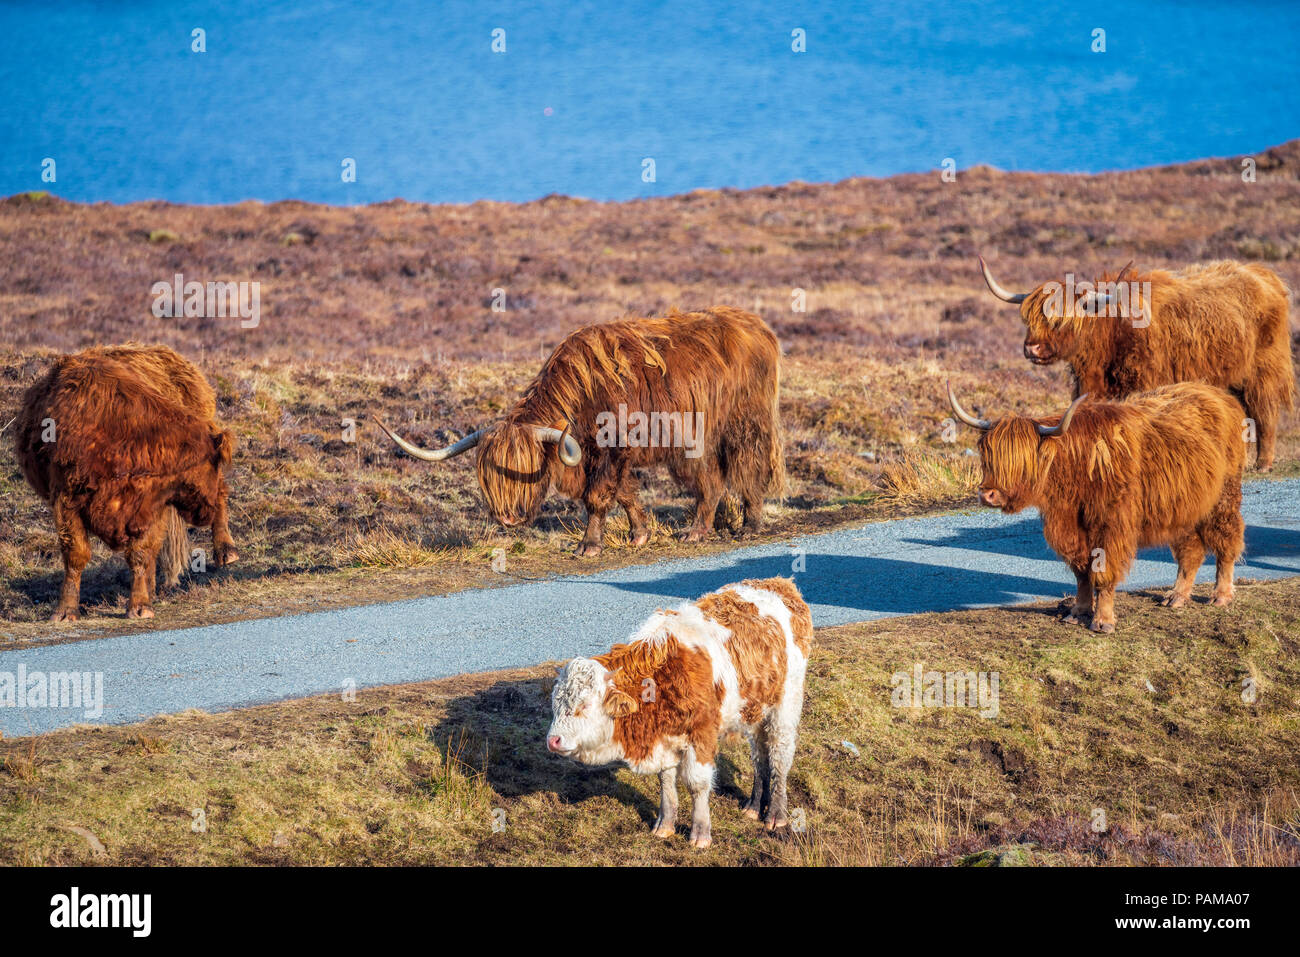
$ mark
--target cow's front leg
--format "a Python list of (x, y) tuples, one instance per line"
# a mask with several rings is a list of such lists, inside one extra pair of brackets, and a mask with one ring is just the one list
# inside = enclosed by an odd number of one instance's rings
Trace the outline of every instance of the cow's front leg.
[(652, 832), (657, 838), (670, 838), (675, 832), (675, 826), (678, 807), (677, 780), (677, 767), (663, 769), (659, 774), (661, 789), (661, 800), (660, 813)]
[(725, 490), (721, 475), (714, 460), (710, 458), (701, 462), (696, 478), (696, 508), (692, 526), (681, 537), (684, 542), (693, 543), (706, 540), (712, 532), (717, 509)]
[(1068, 613), (1061, 620), (1066, 623), (1079, 624), (1085, 618), (1091, 615), (1093, 611), (1093, 589), (1092, 574), (1089, 566), (1085, 565), (1074, 569), (1077, 584), (1076, 595), (1074, 602)]
[(1171, 551), (1178, 565), (1178, 572), (1173, 589), (1162, 601), (1163, 605), (1173, 608), (1183, 607), (1191, 598), (1197, 573), (1204, 559), (1205, 547), (1198, 533), (1193, 532), (1171, 543)]
[(626, 512), (629, 522), (629, 544), (633, 547), (643, 546), (649, 539), (649, 534), (646, 510), (639, 500), (639, 484), (628, 469), (620, 482), (616, 498), (618, 503)]
[(1113, 582), (1097, 589), (1096, 607), (1091, 626), (1091, 631), (1105, 633), (1114, 633), (1116, 622), (1116, 617), (1114, 609), (1114, 602), (1115, 586)]
[(599, 555), (603, 548), (603, 540), (605, 513), (592, 510), (589, 506), (588, 511), (588, 518), (584, 536), (577, 550), (577, 555), (581, 557), (593, 557)]
[(577, 550), (577, 554), (582, 557), (592, 557), (600, 554), (603, 547), (603, 538), (606, 513), (614, 503), (617, 486), (616, 482), (607, 474), (592, 476), (583, 495), (583, 501), (588, 517), (584, 536)]
[(680, 766), (687, 787), (691, 794), (693, 803), (690, 841), (693, 846), (701, 849), (709, 847), (711, 843), (711, 819), (709, 805), (709, 798), (713, 782), (714, 764), (700, 761), (694, 750), (689, 749)]
[(233, 539), (228, 526), (227, 506), (224, 500), (218, 502), (215, 519), (211, 527), (213, 539), (214, 560), (217, 567), (225, 567), (237, 561), (239, 556), (235, 549)]

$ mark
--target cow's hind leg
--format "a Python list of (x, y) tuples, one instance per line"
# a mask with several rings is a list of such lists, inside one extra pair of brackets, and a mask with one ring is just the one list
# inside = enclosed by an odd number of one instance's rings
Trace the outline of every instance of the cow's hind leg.
[(1178, 565), (1178, 574), (1172, 591), (1166, 595), (1162, 602), (1166, 607), (1181, 608), (1190, 600), (1197, 573), (1204, 559), (1205, 545), (1200, 535), (1194, 531), (1174, 541), (1171, 545), (1171, 550)]
[(787, 777), (792, 764), (797, 742), (797, 730), (803, 704), (802, 684), (796, 689), (787, 688), (786, 696), (776, 710), (770, 714), (767, 723), (770, 777), (770, 801), (765, 820), (767, 829), (774, 831), (789, 824)]
[(132, 586), (127, 608), (127, 618), (153, 618), (154, 613), (151, 607), (154, 580), (156, 576), (157, 558), (167, 532), (167, 520), (162, 516), (151, 525), (142, 536), (131, 540), (127, 547), (126, 558), (132, 573)]
[(677, 780), (677, 766), (662, 770), (659, 774), (661, 793), (660, 813), (652, 832), (656, 837), (669, 838), (675, 833), (675, 825), (678, 807)]
[(1241, 397), (1247, 416), (1254, 422), (1256, 442), (1256, 468), (1262, 471), (1270, 471), (1275, 459), (1276, 433), (1280, 418), (1281, 405), (1289, 404), (1292, 385), (1292, 371), (1288, 368), (1258, 370), (1253, 380), (1247, 383), (1243, 389)]
[(1216, 561), (1216, 582), (1213, 603), (1219, 606), (1227, 605), (1234, 598), (1234, 565), (1244, 549), (1244, 522), (1240, 511), (1241, 497), (1240, 477), (1234, 476), (1225, 483), (1223, 492), (1207, 520), (1199, 529), (1200, 535), (1209, 549), (1214, 553)]
[(686, 785), (692, 796), (692, 824), (690, 839), (692, 845), (698, 848), (707, 848), (711, 843), (711, 820), (709, 806), (709, 798), (713, 783), (714, 765), (700, 761), (693, 747), (688, 749), (679, 767)]
[(55, 622), (78, 620), (80, 586), (82, 574), (91, 557), (91, 549), (84, 523), (77, 512), (56, 499), (53, 505), (57, 534), (65, 569), (60, 599), (50, 619)]
[(767, 737), (768, 733), (766, 723), (761, 723), (755, 728), (750, 740), (750, 747), (754, 778), (751, 795), (747, 803), (742, 806), (743, 814), (752, 820), (759, 820), (766, 811), (770, 801), (770, 762)]

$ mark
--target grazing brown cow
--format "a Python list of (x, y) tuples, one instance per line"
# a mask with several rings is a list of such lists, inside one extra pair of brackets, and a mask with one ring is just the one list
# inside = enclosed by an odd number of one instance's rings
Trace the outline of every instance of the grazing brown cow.
[(575, 658), (561, 668), (552, 695), (553, 720), (547, 734), (548, 750), (588, 765), (623, 763), (639, 774), (659, 773), (661, 786), (661, 811), (652, 833), (664, 839), (675, 834), (678, 771), (693, 796), (691, 843), (703, 849), (712, 842), (709, 803), (720, 735), (736, 730), (749, 738), (755, 780), (744, 813), (755, 821), (763, 816), (769, 831), (788, 826), (787, 776), (794, 754), (804, 695), (804, 681), (813, 632), (810, 610), (790, 578), (774, 578), (729, 585), (696, 601), (653, 614), (629, 640), (594, 658)]
[(1048, 282), (1025, 294), (1013, 294), (999, 286), (981, 257), (980, 262), (987, 285), (998, 298), (1018, 305), (1027, 329), (1023, 354), (1035, 364), (1068, 363), (1075, 379), (1074, 395), (1089, 393), (1098, 398), (1114, 398), (1176, 382), (1203, 381), (1234, 393), (1257, 426), (1256, 465), (1265, 471), (1273, 466), (1278, 422), (1283, 411), (1293, 407), (1295, 382), (1289, 329), (1289, 290), (1276, 273), (1262, 265), (1220, 261), (1172, 272), (1157, 270), (1139, 275), (1126, 269), (1092, 283)]
[(60, 358), (25, 394), (15, 433), (15, 448), (20, 468), (32, 488), (52, 507), (66, 570), (61, 598), (51, 620), (77, 619), (81, 574), (91, 555), (88, 533), (100, 538), (115, 551), (124, 550), (133, 576), (128, 616), (150, 617), (159, 552), (168, 541), (172, 552), (163, 569), (167, 581), (174, 582), (185, 556), (186, 541), (181, 520), (213, 527), (215, 565), (225, 565), (236, 559), (226, 517), (227, 486), (222, 472), (235, 448), (233, 434), (216, 426), (214, 397), (199, 371), (169, 348), (129, 346), (90, 349)]
[(739, 309), (720, 306), (706, 311), (617, 321), (585, 327), (565, 337), (503, 421), (437, 451), (421, 450), (378, 423), (406, 453), (427, 461), (440, 461), (478, 446), (477, 476), (490, 512), (501, 525), (514, 526), (534, 520), (551, 488), (584, 504), (589, 518), (579, 554), (600, 553), (606, 512), (617, 502), (628, 515), (634, 547), (648, 541), (647, 513), (639, 501), (635, 468), (664, 464), (696, 497), (694, 524), (682, 537), (693, 542), (707, 537), (724, 491), (729, 489), (743, 501), (745, 533), (760, 528), (764, 496), (784, 488), (784, 465), (778, 407), (780, 348), (774, 334), (759, 317)]
[(978, 444), (983, 468), (979, 501), (1010, 514), (1032, 506), (1041, 513), (1046, 541), (1077, 575), (1077, 596), (1065, 621), (1076, 622), (1092, 614), (1092, 631), (1114, 631), (1114, 589), (1126, 576), (1140, 548), (1168, 543), (1179, 567), (1176, 583), (1164, 603), (1173, 608), (1186, 604), (1207, 549), (1216, 559), (1215, 605), (1227, 605), (1233, 597), (1233, 566), (1243, 549), (1244, 525), (1240, 510), (1245, 440), (1240, 403), (1225, 391), (1204, 384), (1186, 383), (1161, 387), (1114, 402), (1085, 401), (1080, 395), (1063, 415), (1044, 420), (1010, 415), (995, 423), (968, 415), (948, 389), (949, 402), (959, 420), (983, 432)]

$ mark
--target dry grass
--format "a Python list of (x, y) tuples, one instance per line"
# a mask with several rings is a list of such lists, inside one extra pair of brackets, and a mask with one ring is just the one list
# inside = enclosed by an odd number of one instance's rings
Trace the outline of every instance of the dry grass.
[(978, 457), (966, 455), (942, 456), (930, 453), (907, 453), (897, 462), (887, 464), (881, 478), (883, 490), (879, 502), (883, 507), (911, 511), (943, 505), (969, 503), (977, 490), (981, 475)]
[[(791, 804), (807, 826), (784, 841), (762, 834), (738, 809), (752, 778), (746, 747), (738, 739), (724, 742), (713, 805), (715, 846), (694, 852), (682, 835), (662, 843), (648, 833), (657, 808), (657, 781), (622, 770), (580, 768), (544, 751), (553, 670), (547, 666), (309, 699), (211, 715), (191, 711), (129, 727), (84, 727), (0, 743), (0, 862), (17, 864), (363, 864), (726, 864), (889, 865), (1144, 864), (1300, 865), (1300, 768), (1294, 760), (1300, 725), (1300, 579), (1266, 584), (1243, 583), (1235, 605), (1219, 610), (1201, 602), (1177, 612), (1158, 607), (1156, 594), (1121, 595), (1124, 634), (1103, 636), (1056, 622), (1046, 605), (915, 616), (819, 630), (809, 674), (807, 706), (791, 780)], [(989, 720), (966, 708), (892, 708), (890, 676), (919, 662), (927, 669), (998, 672), (1000, 712)], [(1245, 675), (1262, 678), (1260, 695), (1248, 704), (1240, 692)], [(89, 830), (106, 848), (103, 858), (70, 826)]]
[(463, 559), (463, 550), (448, 547), (430, 548), (417, 541), (410, 540), (387, 528), (374, 531), (363, 532), (349, 538), (345, 548), (347, 561), (360, 567), (381, 569), (396, 568), (417, 568), (434, 566)]

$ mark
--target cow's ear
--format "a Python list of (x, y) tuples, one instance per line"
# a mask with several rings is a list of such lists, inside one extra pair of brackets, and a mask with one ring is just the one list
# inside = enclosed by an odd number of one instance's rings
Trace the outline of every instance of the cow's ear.
[(604, 699), (604, 706), (607, 713), (614, 718), (620, 718), (638, 711), (638, 705), (635, 699), (623, 692), (611, 688)]

